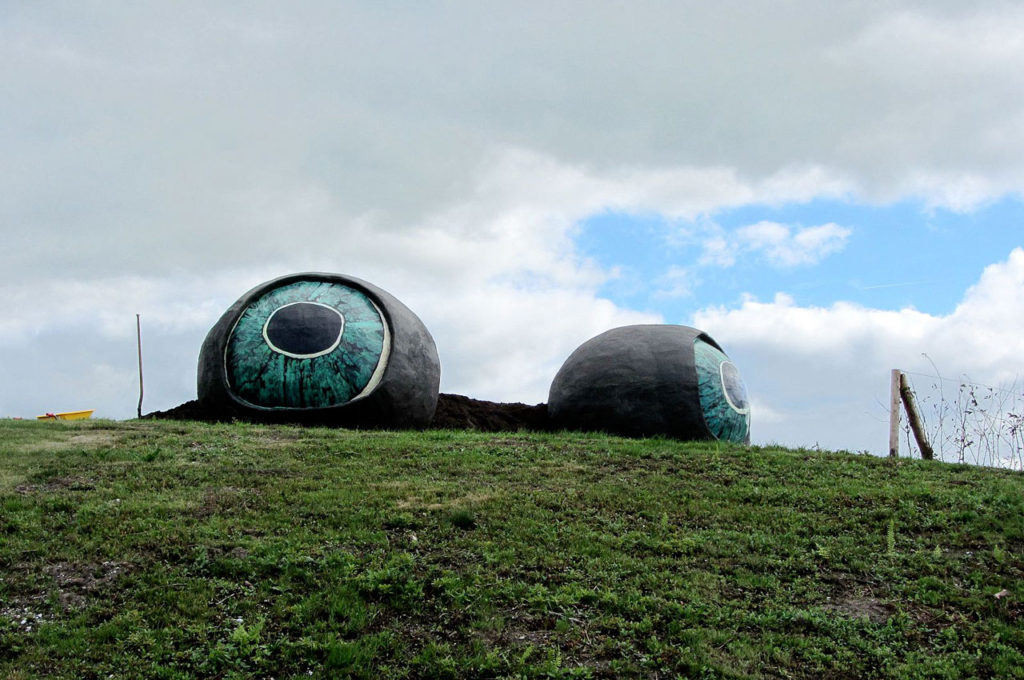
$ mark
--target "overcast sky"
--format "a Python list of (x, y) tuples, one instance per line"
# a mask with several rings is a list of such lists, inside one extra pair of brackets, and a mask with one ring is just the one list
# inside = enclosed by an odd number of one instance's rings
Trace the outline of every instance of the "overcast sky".
[(681, 323), (706, 329), (736, 361), (752, 395), (754, 442), (882, 452), (888, 442), (885, 415), (889, 369), (930, 370), (1008, 386), (1024, 373), (1024, 8), (1008, 2), (361, 2), (75, 2), (0, 3), (0, 272), (0, 417), (93, 407), (101, 417), (132, 418), (138, 397), (134, 314), (142, 314), (147, 411), (170, 408), (195, 397), (196, 360), (203, 337), (221, 313), (247, 289), (278, 274), (314, 270), (353, 274), (389, 290), (417, 313), (435, 336), (442, 363), (442, 390), (495, 401), (543, 402), (557, 368), (577, 345), (607, 328), (632, 323)]

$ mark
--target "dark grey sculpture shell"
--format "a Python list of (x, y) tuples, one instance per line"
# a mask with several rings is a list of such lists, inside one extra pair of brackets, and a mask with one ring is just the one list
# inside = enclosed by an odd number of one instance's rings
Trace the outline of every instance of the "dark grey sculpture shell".
[[(431, 422), (437, 405), (440, 368), (435, 342), (423, 323), (408, 307), (384, 290), (360, 279), (340, 274), (309, 272), (283, 276), (259, 285), (242, 295), (218, 320), (203, 342), (198, 365), (198, 399), (204, 410), (222, 417), (267, 422), (289, 422), (356, 427), (424, 428)], [(287, 324), (299, 324), (298, 332)], [(323, 290), (334, 297), (324, 298)], [(305, 328), (309, 337), (300, 337)], [(347, 309), (349, 302), (359, 306)]]
[(720, 439), (749, 443), (749, 409), (745, 390), (734, 367), (714, 340), (698, 329), (674, 325), (635, 325), (612, 329), (587, 341), (572, 353), (555, 376), (549, 392), (548, 413), (554, 427), (568, 430), (601, 431), (632, 437), (663, 436), (686, 440)]

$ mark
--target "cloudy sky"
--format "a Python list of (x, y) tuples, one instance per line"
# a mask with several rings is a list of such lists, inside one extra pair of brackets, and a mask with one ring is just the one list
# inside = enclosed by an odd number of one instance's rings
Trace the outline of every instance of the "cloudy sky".
[(93, 407), (103, 417), (132, 418), (138, 397), (134, 315), (142, 315), (147, 412), (194, 399), (196, 362), (203, 337), (222, 312), (248, 288), (283, 273), (316, 270), (353, 274), (389, 290), (413, 309), (433, 332), (442, 361), (442, 390), (490, 400), (541, 403), (560, 364), (577, 345), (605, 329), (631, 323), (682, 323), (709, 331), (740, 366), (753, 402), (753, 441), (882, 452), (887, 443), (888, 372), (894, 366), (1009, 386), (1024, 373), (1024, 6), (1008, 2), (416, 2), (0, 2), (0, 272), (0, 417)]

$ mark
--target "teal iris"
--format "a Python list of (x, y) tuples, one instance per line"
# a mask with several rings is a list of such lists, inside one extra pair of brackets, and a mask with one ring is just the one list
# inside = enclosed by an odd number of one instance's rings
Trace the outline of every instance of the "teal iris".
[[(299, 281), (269, 291), (248, 306), (239, 318), (227, 341), (225, 358), (230, 387), (238, 398), (260, 407), (317, 408), (341, 405), (373, 389), (378, 381), (389, 351), (389, 333), (381, 313), (365, 294), (345, 285), (324, 281)], [(269, 342), (268, 321), (276, 311), (298, 303), (312, 303), (335, 310), (340, 316), (341, 340), (327, 353), (304, 356), (286, 352)], [(286, 318), (287, 314), (283, 312), (278, 318)]]
[(742, 443), (747, 441), (749, 434), (750, 411), (745, 387), (740, 379), (738, 371), (722, 351), (700, 338), (696, 338), (694, 345), (695, 359), (698, 381), (698, 390), (704, 419), (710, 431), (717, 439)]

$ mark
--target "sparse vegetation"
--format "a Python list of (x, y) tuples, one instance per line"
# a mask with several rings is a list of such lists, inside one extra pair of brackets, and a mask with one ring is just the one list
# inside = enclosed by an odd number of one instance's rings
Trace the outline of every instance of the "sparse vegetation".
[(173, 422), (4, 423), (0, 428), (0, 676), (12, 678), (247, 678), (691, 677), (702, 678), (1024, 677), (1024, 474), (1003, 470), (849, 454), (567, 434), (396, 433)]
[[(965, 375), (956, 380), (945, 379), (938, 375), (909, 374), (917, 378), (912, 384), (912, 390), (916, 393), (927, 438), (939, 459), (959, 463), (968, 463), (1020, 470), (1024, 470), (1024, 392), (1014, 384), (1009, 390), (972, 382)], [(909, 427), (904, 423), (903, 427), (907, 450), (914, 451), (920, 448), (911, 440)]]

